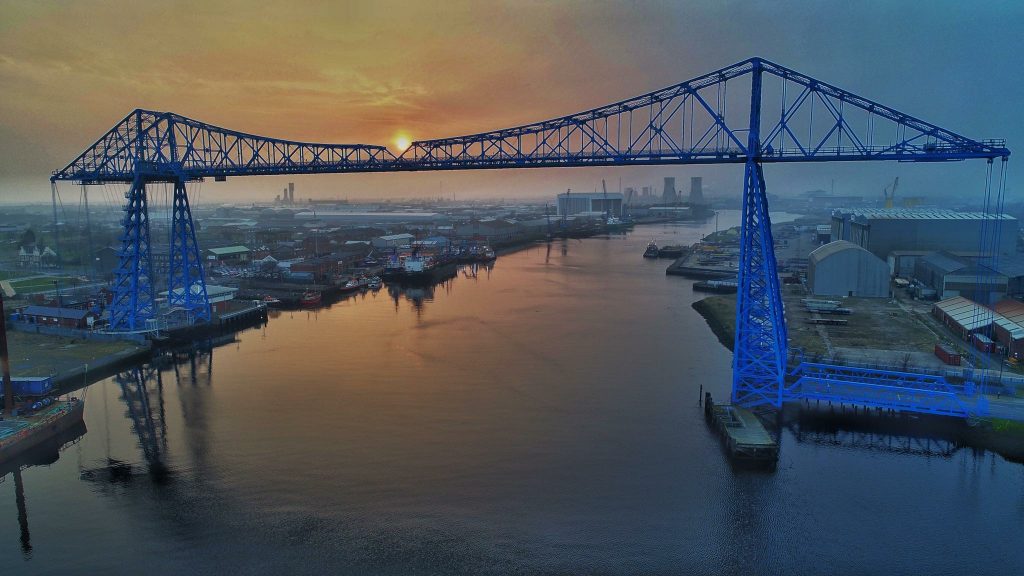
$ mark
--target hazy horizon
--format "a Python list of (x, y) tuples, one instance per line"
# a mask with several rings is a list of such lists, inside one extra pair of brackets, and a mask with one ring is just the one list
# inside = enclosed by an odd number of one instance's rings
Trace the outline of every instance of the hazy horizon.
[[(66, 164), (134, 107), (172, 111), (211, 123), (256, 134), (300, 140), (394, 145), (396, 138), (426, 139), (495, 129), (577, 112), (670, 85), (757, 54), (974, 139), (1005, 138), (1011, 150), (1021, 137), (1024, 115), (1013, 103), (1024, 93), (1014, 58), (1021, 53), (1024, 6), (1013, 2), (986, 3), (983, 9), (950, 1), (927, 4), (752, 2), (639, 3), (458, 3), (439, 8), (407, 2), (349, 6), (311, 4), (301, 7), (252, 9), (238, 2), (185, 2), (119, 7), (102, 3), (0, 2), (0, 80), (6, 88), (0, 111), (0, 202), (46, 201), (50, 198), (49, 173)], [(679, 166), (232, 178), (226, 183), (203, 183), (203, 195), (217, 202), (269, 201), (291, 180), (302, 198), (445, 197), (551, 197), (558, 192), (599, 190), (603, 177), (610, 188), (660, 186), (663, 176), (674, 176), (685, 191), (689, 176), (704, 176), (706, 190), (740, 193), (741, 171), (737, 166)], [(924, 166), (892, 163), (766, 166), (768, 192), (783, 195), (834, 187), (837, 193), (877, 196), (898, 175), (902, 195), (961, 196), (984, 191), (984, 162)], [(1010, 169), (1007, 196), (1012, 199), (1021, 179)], [(71, 183), (60, 184), (62, 197), (77, 193)], [(164, 41), (187, 36), (183, 46)]]

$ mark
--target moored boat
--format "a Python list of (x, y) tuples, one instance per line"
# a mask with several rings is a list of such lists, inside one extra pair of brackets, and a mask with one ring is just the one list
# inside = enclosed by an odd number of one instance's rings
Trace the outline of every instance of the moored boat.
[(47, 398), (24, 404), (16, 410), (16, 415), (5, 414), (0, 423), (0, 465), (19, 454), (56, 436), (75, 425), (82, 422), (84, 410), (84, 402), (80, 399), (73, 397), (63, 401)]
[(312, 307), (320, 305), (322, 302), (322, 294), (318, 291), (305, 291), (299, 301), (301, 306), (306, 307)]
[(645, 258), (659, 258), (659, 249), (657, 245), (653, 240), (648, 244), (643, 256)]
[(703, 292), (726, 294), (737, 293), (738, 289), (738, 283), (734, 280), (705, 280), (693, 283), (693, 290)]
[(684, 252), (684, 247), (679, 245), (668, 245), (661, 247), (658, 251), (658, 257), (663, 258), (678, 258), (682, 256)]

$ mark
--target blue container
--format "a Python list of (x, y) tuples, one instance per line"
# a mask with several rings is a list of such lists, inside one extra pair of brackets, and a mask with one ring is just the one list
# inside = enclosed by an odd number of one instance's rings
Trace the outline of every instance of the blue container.
[(12, 377), (12, 381), (14, 392), (16, 396), (39, 396), (47, 394), (53, 389), (53, 379), (49, 376), (45, 377)]

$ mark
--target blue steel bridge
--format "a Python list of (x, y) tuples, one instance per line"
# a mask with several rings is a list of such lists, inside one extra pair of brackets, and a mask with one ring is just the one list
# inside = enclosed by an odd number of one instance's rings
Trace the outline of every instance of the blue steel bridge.
[(732, 400), (747, 407), (781, 406), (784, 402), (811, 399), (906, 411), (966, 417), (984, 413), (986, 404), (973, 383), (953, 384), (941, 376), (806, 363), (788, 368), (787, 338), (762, 165), (773, 163), (896, 161), (903, 162), (988, 161), (986, 194), (992, 194), (992, 165), (998, 158), (1004, 167), (1010, 153), (1003, 140), (974, 140), (762, 58), (752, 58), (663, 89), (590, 110), (520, 126), (468, 135), (415, 142), (399, 156), (378, 145), (306, 143), (256, 135), (223, 128), (176, 114), (138, 109), (129, 114), (67, 165), (53, 173), (50, 182), (73, 181), (84, 184), (127, 183), (119, 264), (114, 277), (111, 328), (124, 331), (144, 330), (156, 315), (147, 202), (147, 184), (173, 183), (168, 304), (185, 310), (194, 323), (211, 319), (203, 265), (197, 245), (187, 191), (189, 182), (240, 176), (336, 173), (698, 164), (742, 164), (742, 213)]

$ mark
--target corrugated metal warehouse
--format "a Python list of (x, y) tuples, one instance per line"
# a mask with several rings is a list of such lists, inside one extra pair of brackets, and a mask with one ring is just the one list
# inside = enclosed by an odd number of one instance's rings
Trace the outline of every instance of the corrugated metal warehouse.
[(887, 263), (868, 251), (848, 241), (836, 241), (819, 247), (810, 253), (807, 271), (808, 287), (813, 295), (824, 296), (888, 297), (890, 293), (889, 286), (890, 275)]
[[(1006, 276), (967, 259), (957, 257), (946, 252), (933, 252), (918, 258), (914, 270), (914, 278), (929, 287), (935, 289), (940, 300), (946, 299), (965, 294), (987, 304), (998, 301), (1006, 295), (1008, 280)], [(980, 293), (983, 288), (985, 293)]]
[(993, 330), (996, 341), (1006, 347), (1009, 356), (1020, 359), (1024, 356), (1024, 303), (1014, 300), (1004, 300), (992, 307), (1005, 321), (995, 323)]
[(932, 315), (963, 340), (968, 340), (971, 334), (978, 332), (987, 332), (998, 313), (988, 308), (961, 296), (952, 298), (935, 303), (932, 308)]
[(888, 260), (895, 251), (901, 256), (892, 261), (893, 272), (902, 275), (910, 275), (917, 256), (931, 252), (944, 250), (962, 255), (979, 255), (982, 225), (991, 230), (998, 224), (999, 232), (997, 251), (999, 255), (1013, 255), (1016, 251), (1019, 222), (1011, 216), (946, 210), (906, 209), (835, 209), (832, 214), (832, 240), (847, 240), (866, 249), (880, 258)]

